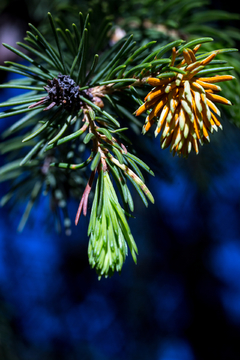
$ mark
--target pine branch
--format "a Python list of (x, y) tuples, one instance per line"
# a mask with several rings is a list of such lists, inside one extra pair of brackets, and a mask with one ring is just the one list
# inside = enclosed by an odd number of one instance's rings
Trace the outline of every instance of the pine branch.
[[(49, 25), (52, 42), (47, 40), (41, 31), (31, 24), (25, 40), (31, 45), (19, 43), (21, 47), (28, 51), (28, 55), (8, 45), (4, 46), (26, 61), (29, 65), (8, 62), (0, 69), (23, 75), (24, 79), (14, 80), (0, 87), (28, 90), (26, 94), (10, 99), (0, 106), (9, 108), (0, 114), (0, 119), (25, 114), (1, 134), (4, 141), (0, 147), (0, 151), (16, 155), (11, 161), (0, 168), (1, 181), (13, 180), (12, 190), (2, 199), (2, 204), (17, 201), (20, 194), (28, 197), (29, 201), (19, 226), (19, 230), (23, 229), (35, 202), (42, 192), (50, 194), (52, 200), (63, 212), (66, 233), (71, 233), (66, 204), (69, 196), (80, 201), (74, 224), (79, 224), (81, 213), (86, 216), (88, 205), (91, 209), (88, 231), (89, 239), (88, 251), (90, 266), (95, 267), (99, 276), (111, 276), (115, 271), (120, 272), (127, 255), (128, 247), (135, 262), (138, 251), (127, 221), (134, 211), (134, 201), (131, 193), (133, 185), (144, 204), (148, 207), (148, 201), (154, 203), (154, 197), (146, 186), (143, 171), (154, 176), (149, 166), (133, 153), (134, 147), (128, 137), (130, 127), (138, 137), (142, 122), (136, 118), (147, 112), (143, 134), (156, 124), (155, 135), (161, 134), (161, 148), (169, 147), (173, 154), (186, 156), (194, 149), (198, 154), (199, 146), (210, 140), (209, 134), (221, 127), (219, 119), (220, 113), (215, 103), (230, 105), (230, 101), (217, 94), (222, 89), (215, 83), (234, 79), (228, 73), (232, 66), (224, 66), (227, 62), (223, 59), (214, 59), (218, 55), (222, 56), (237, 51), (233, 48), (197, 53), (202, 44), (209, 44), (214, 40), (208, 36), (186, 41), (178, 39), (164, 43), (152, 40), (140, 45), (130, 33), (111, 46), (104, 48), (111, 25), (108, 18), (103, 21), (96, 46), (91, 46), (97, 32), (90, 27), (91, 16), (79, 13), (80, 27), (74, 23), (68, 28), (48, 14)], [(161, 14), (173, 9), (165, 4)], [(183, 11), (188, 12), (191, 7), (186, 6)], [(227, 75), (215, 75), (224, 71)], [(90, 194), (94, 195), (91, 205)]]

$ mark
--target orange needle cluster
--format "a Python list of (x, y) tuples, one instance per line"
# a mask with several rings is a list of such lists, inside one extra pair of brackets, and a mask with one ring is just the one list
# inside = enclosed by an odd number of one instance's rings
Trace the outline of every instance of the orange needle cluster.
[[(179, 70), (175, 76), (154, 78), (149, 77), (147, 81), (153, 88), (144, 99), (145, 102), (140, 106), (136, 112), (137, 116), (146, 111), (151, 109), (151, 113), (147, 116), (143, 131), (147, 132), (152, 125), (156, 122), (155, 137), (161, 132), (161, 143), (162, 149), (170, 146), (170, 150), (175, 154), (186, 156), (191, 152), (193, 147), (197, 154), (199, 151), (199, 144), (201, 145), (206, 141), (210, 141), (209, 132), (217, 131), (218, 127), (223, 129), (217, 117), (221, 113), (214, 103), (218, 103), (227, 105), (231, 105), (230, 101), (217, 94), (222, 89), (215, 83), (234, 79), (234, 77), (229, 75), (225, 75), (209, 77), (202, 77), (198, 72), (211, 62), (218, 53), (218, 51), (214, 51), (208, 56), (202, 60), (197, 60), (195, 55), (201, 45), (197, 45), (193, 50), (187, 49), (183, 49), (183, 59), (175, 68)], [(174, 65), (177, 54), (176, 48), (172, 48), (172, 61), (171, 65)]]

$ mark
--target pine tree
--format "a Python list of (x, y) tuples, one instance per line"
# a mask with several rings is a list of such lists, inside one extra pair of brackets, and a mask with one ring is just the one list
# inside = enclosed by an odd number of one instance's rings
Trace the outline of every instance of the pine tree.
[[(66, 207), (70, 197), (79, 201), (75, 222), (78, 227), (81, 214), (86, 216), (90, 206), (88, 231), (89, 241), (88, 250), (89, 264), (96, 269), (99, 276), (111, 276), (115, 271), (120, 272), (129, 250), (136, 264), (138, 249), (127, 220), (134, 215), (133, 192), (137, 192), (146, 207), (149, 201), (154, 204), (154, 198), (145, 182), (145, 175), (154, 175), (150, 165), (157, 161), (153, 154), (149, 153), (145, 140), (145, 136), (159, 135), (162, 149), (169, 148), (172, 153), (185, 158), (192, 152), (198, 154), (204, 144), (210, 142), (211, 133), (222, 128), (220, 111), (216, 104), (223, 105), (222, 114), (238, 125), (239, 98), (240, 94), (238, 66), (239, 56), (235, 47), (239, 36), (236, 28), (228, 28), (223, 32), (218, 30), (219, 21), (226, 19), (239, 19), (238, 15), (206, 9), (199, 10), (203, 2), (191, 4), (187, 1), (146, 1), (119, 2), (115, 10), (115, 1), (106, 5), (93, 1), (89, 3), (93, 10), (86, 11), (86, 4), (82, 5), (84, 11), (76, 15), (75, 7), (69, 2), (66, 7), (53, 3), (52, 13), (56, 13), (57, 19), (49, 12), (47, 22), (41, 20), (38, 27), (30, 24), (25, 41), (17, 43), (22, 51), (6, 44), (2, 44), (20, 58), (19, 62), (6, 61), (0, 69), (24, 76), (0, 86), (0, 88), (14, 88), (26, 90), (22, 95), (10, 99), (0, 105), (9, 108), (0, 114), (3, 120), (16, 115), (21, 117), (1, 134), (0, 153), (9, 155), (8, 160), (0, 169), (1, 181), (11, 181), (11, 190), (1, 199), (1, 205), (14, 204), (21, 198), (27, 198), (27, 206), (19, 225), (19, 231), (24, 228), (32, 208), (41, 193), (49, 196), (62, 212), (64, 218), (63, 223), (66, 233), (70, 233), (71, 221)], [(144, 152), (149, 160), (149, 165), (140, 158)], [(122, 20), (117, 17), (119, 10), (126, 15)]]

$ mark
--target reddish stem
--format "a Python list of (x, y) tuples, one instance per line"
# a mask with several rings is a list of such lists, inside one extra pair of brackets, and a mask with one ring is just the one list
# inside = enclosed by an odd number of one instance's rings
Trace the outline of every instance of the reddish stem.
[(81, 214), (81, 213), (83, 209), (83, 213), (85, 217), (87, 213), (87, 209), (88, 199), (92, 186), (94, 178), (96, 171), (95, 169), (91, 174), (85, 189), (80, 202), (76, 216), (75, 221), (75, 225), (77, 225), (79, 221)]
[(49, 110), (55, 106), (56, 104), (57, 103), (53, 102), (45, 108), (44, 107), (43, 111)]
[(37, 107), (35, 106), (41, 105), (45, 103), (47, 101), (45, 97), (44, 98), (40, 98), (42, 99), (38, 102), (33, 104), (28, 107), (29, 109), (32, 108)]

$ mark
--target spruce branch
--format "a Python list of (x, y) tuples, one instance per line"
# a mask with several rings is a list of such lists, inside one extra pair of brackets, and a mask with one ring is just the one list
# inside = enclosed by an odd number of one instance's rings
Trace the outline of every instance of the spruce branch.
[(137, 247), (128, 224), (128, 220), (134, 210), (131, 184), (147, 207), (149, 201), (154, 203), (154, 198), (146, 185), (142, 170), (154, 176), (149, 166), (134, 154), (134, 146), (127, 136), (129, 128), (139, 130), (143, 123), (136, 118), (146, 112), (147, 116), (143, 129), (144, 134), (156, 123), (155, 136), (161, 132), (162, 148), (169, 146), (173, 153), (187, 155), (193, 147), (198, 153), (198, 145), (210, 140), (208, 133), (221, 127), (218, 117), (219, 112), (214, 102), (228, 104), (228, 100), (215, 93), (221, 90), (215, 82), (234, 79), (229, 75), (214, 75), (219, 72), (231, 70), (222, 59), (216, 60), (215, 56), (235, 51), (235, 49), (224, 49), (197, 53), (201, 45), (214, 41), (211, 37), (198, 38), (187, 42), (179, 39), (163, 44), (152, 41), (139, 45), (132, 34), (125, 36), (109, 48), (102, 48), (111, 25), (108, 18), (103, 21), (100, 35), (95, 48), (90, 45), (94, 35), (90, 26), (91, 14), (79, 14), (80, 28), (75, 23), (67, 29), (61, 21), (55, 21), (49, 12), (48, 16), (53, 42), (47, 40), (41, 31), (31, 24), (25, 40), (28, 44), (18, 43), (28, 54), (5, 44), (7, 48), (29, 63), (29, 65), (8, 62), (1, 69), (25, 76), (0, 86), (2, 88), (17, 88), (29, 91), (0, 105), (9, 107), (0, 114), (0, 118), (25, 114), (2, 134), (4, 141), (0, 151), (18, 154), (16, 158), (0, 168), (1, 181), (13, 180), (12, 190), (2, 199), (2, 204), (17, 200), (17, 190), (25, 196), (32, 193), (18, 229), (23, 229), (35, 201), (41, 193), (50, 194), (54, 207), (63, 211), (66, 232), (70, 233), (70, 222), (67, 210), (67, 201), (70, 196), (80, 201), (75, 220), (77, 226), (81, 215), (87, 216), (87, 208), (91, 207), (88, 231), (89, 241), (88, 253), (90, 265), (95, 268), (99, 276), (111, 276), (115, 271), (120, 272), (127, 255), (128, 247), (136, 263)]

